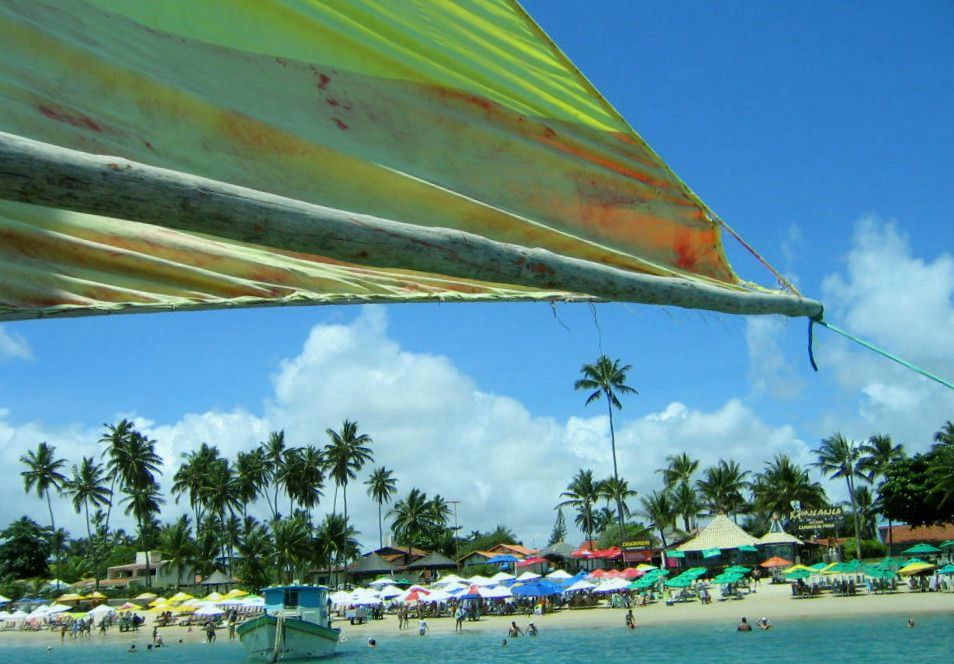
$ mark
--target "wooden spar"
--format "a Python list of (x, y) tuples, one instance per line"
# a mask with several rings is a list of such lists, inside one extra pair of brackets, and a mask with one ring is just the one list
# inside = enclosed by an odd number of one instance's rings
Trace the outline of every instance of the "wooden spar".
[(171, 170), (154, 167), (116, 157), (94, 155), (0, 132), (0, 199), (100, 215), (215, 236), (268, 247), (318, 255), (358, 265), (413, 270), (489, 282), (586, 295), (599, 299), (666, 305), (739, 314), (777, 314), (794, 317), (819, 317), (824, 309), (818, 301), (778, 293), (733, 291), (698, 281), (635, 273), (538, 249), (497, 242), (469, 233), (447, 229), (422, 227), (329, 208)]

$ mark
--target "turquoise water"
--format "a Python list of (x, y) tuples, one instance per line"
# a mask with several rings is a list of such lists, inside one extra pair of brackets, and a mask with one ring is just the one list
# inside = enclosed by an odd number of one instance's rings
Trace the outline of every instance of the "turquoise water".
[[(634, 632), (621, 627), (543, 632), (537, 638), (523, 637), (509, 640), (507, 647), (501, 647), (502, 635), (488, 633), (434, 634), (423, 637), (387, 633), (377, 634), (378, 648), (370, 650), (363, 639), (340, 644), (337, 656), (323, 661), (337, 664), (449, 662), (453, 663), (496, 662), (561, 664), (645, 660), (664, 663), (693, 662), (707, 663), (764, 662), (779, 664), (813, 661), (835, 664), (862, 661), (867, 664), (909, 661), (913, 664), (954, 663), (954, 614), (917, 615), (915, 629), (906, 628), (905, 617), (886, 616), (781, 622), (768, 632), (735, 633), (733, 624), (695, 624), (640, 627)], [(21, 664), (64, 662), (71, 664), (111, 664), (122, 661), (147, 661), (157, 664), (237, 664), (245, 658), (240, 645), (221, 641), (213, 645), (177, 645), (151, 652), (127, 653), (124, 647), (77, 643), (55, 646), (49, 653), (42, 647), (5, 647), (0, 633), (0, 661)]]

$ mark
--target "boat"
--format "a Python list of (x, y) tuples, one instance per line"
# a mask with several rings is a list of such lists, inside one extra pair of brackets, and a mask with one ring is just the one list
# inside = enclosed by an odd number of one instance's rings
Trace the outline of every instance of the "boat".
[(333, 655), (340, 636), (340, 629), (331, 627), (328, 605), (327, 588), (320, 586), (291, 585), (270, 587), (263, 590), (265, 602), (265, 613), (238, 626), (236, 631), (251, 660), (270, 662), (311, 659)]

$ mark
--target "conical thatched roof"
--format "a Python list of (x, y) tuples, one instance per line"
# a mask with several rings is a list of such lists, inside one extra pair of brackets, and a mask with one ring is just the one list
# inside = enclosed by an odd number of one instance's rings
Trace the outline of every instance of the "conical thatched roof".
[(724, 515), (717, 515), (709, 525), (705, 527), (699, 535), (677, 547), (677, 550), (689, 552), (716, 548), (721, 549), (734, 549), (744, 545), (755, 545), (760, 541), (747, 533)]
[(371, 553), (358, 559), (348, 568), (348, 572), (355, 574), (371, 574), (390, 573), (393, 569), (393, 565), (375, 553)]
[(786, 533), (782, 530), (777, 532), (770, 532), (758, 539), (758, 545), (771, 544), (804, 544), (801, 540), (793, 535)]

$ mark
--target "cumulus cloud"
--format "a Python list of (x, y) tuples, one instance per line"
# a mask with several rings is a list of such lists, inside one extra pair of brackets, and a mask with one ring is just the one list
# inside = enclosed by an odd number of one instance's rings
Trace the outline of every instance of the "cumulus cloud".
[[(843, 271), (828, 276), (823, 283), (823, 295), (828, 308), (827, 318), (835, 324), (932, 372), (950, 379), (954, 374), (954, 257), (945, 252), (929, 260), (914, 256), (907, 238), (896, 223), (871, 217), (858, 222), (852, 246), (846, 257)], [(830, 334), (818, 338), (816, 349), (825, 366), (833, 368), (842, 387), (858, 396), (855, 428), (866, 428), (869, 433), (889, 433), (912, 449), (924, 449), (935, 431), (954, 416), (954, 395), (951, 391), (881, 357)]]
[[(564, 421), (534, 415), (518, 400), (483, 389), (446, 357), (406, 351), (388, 335), (386, 309), (369, 307), (348, 325), (319, 324), (313, 328), (300, 353), (280, 363), (273, 377), (273, 393), (259, 414), (241, 411), (186, 414), (169, 425), (135, 417), (136, 425), (156, 441), (165, 464), (163, 486), (166, 494), (182, 454), (207, 441), (229, 456), (258, 444), (272, 430), (283, 428), (290, 444), (325, 444), (327, 427), (338, 428), (345, 418), (358, 421), (361, 430), (374, 438), (375, 464), (394, 469), (401, 496), (413, 487), (461, 501), (458, 512), (464, 531), (492, 529), (498, 522), (510, 526), (528, 543), (543, 545), (554, 520), (559, 494), (579, 468), (591, 468), (599, 479), (612, 474), (608, 419), (605, 413), (587, 418), (570, 417)], [(633, 418), (626, 409), (617, 418), (617, 446), (621, 474), (643, 494), (660, 485), (656, 469), (664, 466), (666, 454), (685, 451), (708, 464), (731, 457), (754, 469), (778, 450), (806, 460), (805, 446), (790, 427), (771, 427), (740, 400), (731, 399), (712, 413), (674, 402), (659, 412)], [(77, 462), (82, 455), (97, 453), (99, 432), (76, 427), (54, 428), (37, 423), (13, 424), (8, 413), (0, 411), (0, 459), (15, 467), (19, 456), (42, 439), (58, 446), (57, 453)], [(362, 483), (369, 468), (348, 489), (349, 511), (365, 545), (374, 545), (377, 537), (377, 512)], [(0, 488), (0, 523), (27, 511), (42, 521), (46, 519), (43, 502), (24, 496), (18, 484)], [(63, 501), (56, 516), (76, 533), (83, 523)], [(185, 503), (177, 506), (170, 500), (163, 514), (167, 518), (188, 508)], [(334, 486), (328, 486), (322, 506), (330, 510)]]
[(33, 354), (29, 344), (25, 338), (3, 326), (0, 326), (0, 362), (7, 360), (27, 360), (32, 359)]
[(746, 339), (749, 362), (748, 374), (755, 395), (767, 394), (778, 399), (791, 399), (800, 395), (805, 387), (805, 383), (784, 353), (780, 343), (786, 328), (786, 322), (780, 317), (763, 317), (750, 317), (746, 319)]

